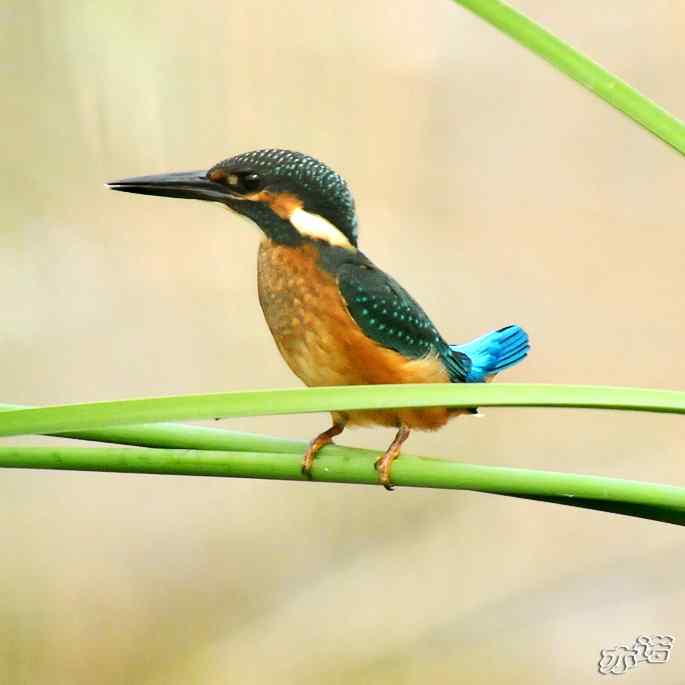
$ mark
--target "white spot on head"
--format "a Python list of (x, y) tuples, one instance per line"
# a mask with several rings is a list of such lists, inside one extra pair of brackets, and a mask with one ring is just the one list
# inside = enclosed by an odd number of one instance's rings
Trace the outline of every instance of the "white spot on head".
[(289, 217), (290, 222), (298, 231), (302, 235), (312, 238), (324, 240), (332, 245), (347, 248), (351, 248), (352, 246), (349, 240), (341, 231), (325, 218), (317, 214), (308, 212), (301, 208), (296, 208)]

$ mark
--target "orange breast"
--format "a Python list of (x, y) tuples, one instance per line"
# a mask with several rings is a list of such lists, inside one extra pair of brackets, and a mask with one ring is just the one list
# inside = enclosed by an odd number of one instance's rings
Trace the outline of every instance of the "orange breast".
[[(294, 373), (308, 386), (332, 386), (339, 385), (449, 382), (448, 375), (439, 359), (432, 357), (411, 360), (390, 349), (381, 347), (365, 336), (347, 310), (334, 278), (319, 267), (315, 246), (288, 247), (265, 240), (260, 245), (258, 264), (259, 299), (269, 328), (284, 359)], [(402, 410), (350, 412), (340, 417), (352, 424), (375, 424), (396, 426), (402, 423), (414, 428), (435, 429), (443, 425), (453, 413), (441, 407), (418, 410)]]

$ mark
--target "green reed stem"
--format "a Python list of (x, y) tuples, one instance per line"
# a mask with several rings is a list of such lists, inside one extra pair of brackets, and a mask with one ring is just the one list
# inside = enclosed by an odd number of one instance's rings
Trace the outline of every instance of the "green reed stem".
[(685, 392), (647, 389), (565, 385), (500, 384), (435, 384), (352, 386), (235, 392), (87, 403), (15, 410), (0, 413), (0, 436), (55, 433), (130, 424), (171, 421), (368, 409), (440, 406), (453, 407), (502, 406), (519, 407), (562, 407), (628, 410), (674, 413), (685, 413)]
[(468, 9), (539, 56), (644, 127), (681, 153), (685, 155), (685, 124), (622, 80), (507, 4), (498, 0), (453, 0)]

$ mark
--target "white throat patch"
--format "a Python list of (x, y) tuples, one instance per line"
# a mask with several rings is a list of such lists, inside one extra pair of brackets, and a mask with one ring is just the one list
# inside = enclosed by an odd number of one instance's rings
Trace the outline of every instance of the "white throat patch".
[(297, 208), (289, 215), (289, 220), (301, 235), (312, 238), (324, 240), (330, 244), (336, 246), (348, 248), (352, 247), (351, 243), (343, 233), (329, 221), (320, 215), (308, 212), (301, 208)]

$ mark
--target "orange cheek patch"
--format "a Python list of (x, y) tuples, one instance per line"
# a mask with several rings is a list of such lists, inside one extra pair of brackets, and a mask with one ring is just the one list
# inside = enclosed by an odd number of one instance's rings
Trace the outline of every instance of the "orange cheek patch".
[(269, 206), (276, 215), (285, 220), (289, 219), (295, 210), (302, 208), (303, 204), (301, 200), (295, 195), (288, 193), (272, 193), (268, 191), (261, 191), (261, 192), (244, 196), (249, 200), (263, 202)]

